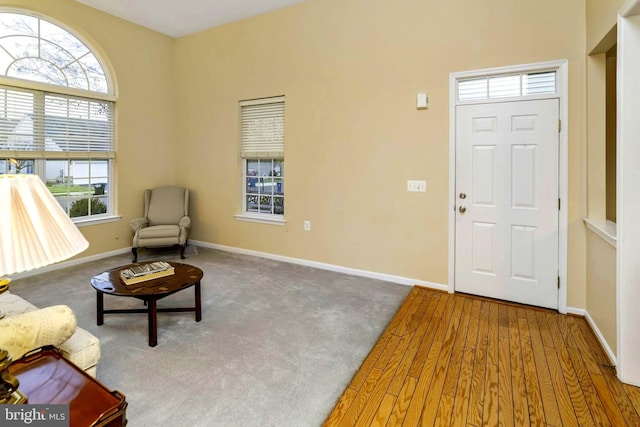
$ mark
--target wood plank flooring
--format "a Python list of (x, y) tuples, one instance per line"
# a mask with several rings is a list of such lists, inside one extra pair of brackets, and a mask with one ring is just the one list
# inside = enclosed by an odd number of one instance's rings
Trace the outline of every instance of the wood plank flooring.
[(640, 426), (640, 388), (622, 384), (589, 326), (583, 318), (562, 315), (557, 312), (458, 294), (450, 294), (415, 286), (359, 369), (323, 426), (538, 426)]

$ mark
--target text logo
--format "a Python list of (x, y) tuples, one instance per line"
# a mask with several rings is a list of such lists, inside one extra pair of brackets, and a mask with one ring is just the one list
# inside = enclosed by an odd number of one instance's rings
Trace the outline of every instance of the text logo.
[(69, 427), (69, 405), (48, 405), (26, 404), (19, 404), (15, 405), (0, 405), (0, 425), (4, 427), (25, 426), (52, 427)]

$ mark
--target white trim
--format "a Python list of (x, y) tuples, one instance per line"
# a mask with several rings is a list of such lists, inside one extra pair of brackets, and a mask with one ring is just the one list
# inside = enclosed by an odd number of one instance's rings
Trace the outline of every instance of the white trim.
[(109, 215), (107, 216), (103, 216), (94, 218), (90, 216), (88, 217), (81, 217), (84, 219), (80, 220), (74, 221), (74, 218), (71, 218), (74, 223), (77, 227), (82, 227), (86, 226), (102, 224), (106, 223), (115, 222), (121, 220), (123, 216), (117, 215)]
[(603, 348), (612, 365), (616, 366), (617, 362), (616, 357), (614, 353), (593, 319), (590, 315), (587, 310), (571, 307), (567, 307), (567, 314), (583, 317), (587, 322), (596, 336), (599, 342)]
[(282, 226), (286, 225), (286, 220), (281, 216), (272, 215), (264, 214), (237, 214), (233, 216), (236, 220), (250, 222), (260, 223), (273, 225)]
[[(330, 264), (272, 254), (268, 253), (234, 247), (193, 240), (189, 240), (190, 245), (196, 246), (228, 252), (252, 256), (284, 262), (346, 274), (374, 279), (410, 286), (417, 285), (443, 291), (447, 291), (446, 285), (382, 273), (368, 271)], [(128, 247), (108, 252), (51, 265), (41, 268), (9, 276), (13, 280), (32, 276), (110, 257), (127, 253), (131, 253), (131, 247)]]
[[(568, 60), (553, 61), (452, 73), (450, 74), (449, 136), (449, 224), (448, 257), (448, 291), (452, 294), (455, 290), (455, 182), (456, 173), (455, 166), (456, 122), (456, 106), (464, 104), (457, 101), (457, 81), (462, 79), (501, 74), (508, 74), (549, 70), (557, 70), (557, 93), (546, 96), (536, 96), (535, 99), (559, 99), (560, 105), (560, 119), (562, 123), (562, 130), (559, 137), (559, 195), (561, 202), (558, 225), (559, 231), (558, 241), (559, 247), (559, 267), (560, 287), (558, 293), (558, 312), (567, 313), (568, 211), (568, 118)], [(507, 102), (515, 100), (528, 100), (532, 97), (501, 98), (499, 102)]]
[(586, 313), (586, 311), (587, 310), (573, 307), (567, 307), (567, 311), (566, 314), (580, 316), (584, 317)]
[(617, 43), (618, 47), (617, 68), (617, 225), (617, 277), (616, 281), (617, 299), (617, 342), (618, 378), (624, 383), (640, 385), (640, 341), (636, 329), (640, 321), (640, 314), (636, 305), (640, 295), (640, 290), (637, 285), (640, 279), (637, 256), (640, 246), (636, 237), (640, 231), (640, 225), (637, 221), (640, 208), (637, 202), (640, 192), (637, 182), (640, 177), (637, 166), (640, 156), (640, 149), (637, 142), (640, 137), (640, 124), (637, 119), (640, 108), (640, 84), (636, 77), (640, 69), (640, 62), (637, 53), (640, 48), (640, 0), (629, 0), (624, 4), (617, 21)]
[(559, 69), (563, 64), (567, 63), (567, 60), (558, 60), (554, 61), (551, 61), (535, 63), (515, 65), (510, 66), (490, 68), (451, 73), (451, 76), (453, 76), (458, 80), (472, 78), (476, 78), (506, 74), (511, 74), (547, 71), (551, 71)]
[(450, 73), (449, 90), (449, 186), (449, 202), (448, 209), (449, 213), (448, 224), (448, 293), (455, 293), (455, 236), (456, 214), (455, 216), (456, 202), (455, 186), (456, 178), (456, 117), (457, 95), (457, 80), (465, 76), (459, 76)]
[(617, 244), (616, 224), (610, 221), (595, 220), (586, 218), (582, 221), (584, 221), (588, 229), (608, 243), (616, 249)]
[(550, 94), (528, 95), (513, 97), (491, 98), (484, 99), (464, 100), (463, 101), (459, 100), (455, 101), (457, 106), (464, 105), (487, 104), (501, 103), (517, 101), (526, 101), (543, 100), (552, 98), (553, 99), (558, 98), (558, 93), (548, 93)]
[(117, 99), (115, 95), (70, 87), (62, 86), (40, 82), (1, 75), (0, 76), (0, 84), (7, 86), (18, 88), (42, 91), (47, 93), (60, 94), (78, 97), (91, 100), (98, 100), (115, 102)]
[(418, 285), (438, 290), (447, 291), (447, 285), (413, 279), (405, 277), (363, 270), (342, 266), (330, 264), (290, 257), (234, 247), (200, 241), (189, 240), (190, 244), (207, 248), (263, 258), (305, 266), (357, 276), (380, 280), (409, 286)]
[(614, 353), (593, 319), (588, 312), (585, 310), (584, 316), (592, 330), (595, 334), (608, 357), (613, 366), (617, 365), (617, 359)]
[(54, 264), (44, 267), (9, 276), (13, 281), (22, 278), (29, 277), (57, 270), (99, 260), (113, 256), (120, 255), (126, 253), (131, 253), (131, 248), (128, 247), (90, 256)]
[(562, 125), (562, 131), (560, 132), (559, 163), (559, 197), (561, 200), (561, 208), (559, 212), (559, 268), (560, 286), (558, 300), (558, 311), (561, 313), (566, 313), (568, 301), (567, 302), (568, 288), (568, 232), (569, 226), (568, 215), (569, 195), (568, 184), (569, 178), (568, 174), (569, 156), (569, 152), (568, 148), (569, 142), (569, 104), (569, 69), (567, 60), (557, 61), (558, 66), (557, 83), (560, 105), (560, 118)]

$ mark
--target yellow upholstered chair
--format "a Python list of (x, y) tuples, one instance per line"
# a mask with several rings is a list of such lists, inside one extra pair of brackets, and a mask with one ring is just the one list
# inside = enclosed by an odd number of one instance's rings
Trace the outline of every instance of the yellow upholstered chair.
[(132, 248), (133, 262), (137, 262), (138, 254), (136, 250), (140, 247), (159, 247), (176, 245), (180, 246), (180, 257), (184, 259), (184, 253), (187, 243), (188, 234), (191, 223), (189, 212), (189, 190), (183, 187), (171, 186), (164, 186), (144, 191), (144, 217), (132, 220), (130, 224), (134, 233)]

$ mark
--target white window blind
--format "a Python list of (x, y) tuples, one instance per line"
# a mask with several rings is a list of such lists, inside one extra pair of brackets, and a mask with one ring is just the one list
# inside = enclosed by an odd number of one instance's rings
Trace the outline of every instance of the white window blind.
[(43, 152), (56, 157), (70, 157), (87, 156), (90, 152), (92, 157), (113, 157), (114, 148), (113, 137), (113, 103), (109, 101), (96, 100), (30, 90), (21, 90), (0, 86), (0, 150), (17, 151), (37, 152)]
[(500, 98), (516, 96), (520, 96), (521, 92), (520, 91), (521, 84), (519, 75), (513, 75), (509, 76), (502, 76), (494, 77), (489, 79), (489, 98)]
[(284, 158), (284, 97), (277, 97), (248, 101), (244, 101), (240, 102), (241, 112), (241, 157), (246, 158)]
[(532, 73), (523, 75), (523, 95), (554, 93), (556, 92), (556, 72), (544, 72), (542, 73)]
[(462, 101), (466, 100), (485, 99), (488, 97), (488, 78), (482, 78), (480, 79), (475, 79), (459, 81), (458, 84), (458, 99)]
[(458, 82), (458, 100), (465, 101), (501, 98), (543, 94), (551, 94), (556, 93), (556, 71), (546, 72), (541, 72), (507, 75), (491, 76), (466, 80), (462, 80)]

